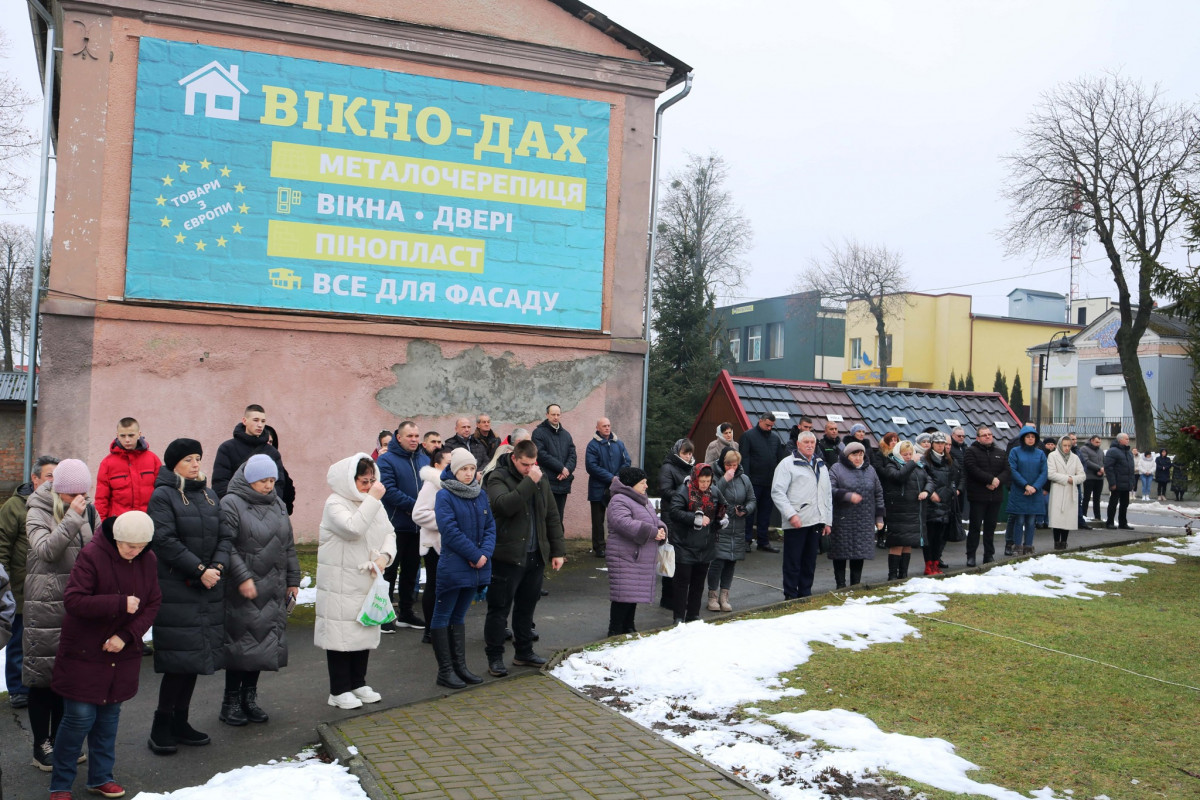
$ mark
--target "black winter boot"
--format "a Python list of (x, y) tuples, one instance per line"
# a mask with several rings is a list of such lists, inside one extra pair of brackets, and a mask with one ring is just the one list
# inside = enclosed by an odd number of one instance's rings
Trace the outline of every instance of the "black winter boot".
[(206, 734), (195, 730), (188, 722), (189, 709), (176, 709), (173, 714), (171, 724), (171, 729), (177, 744), (188, 746), (202, 746), (210, 744), (211, 738)]
[(833, 559), (833, 569), (835, 580), (836, 588), (839, 589), (845, 588), (846, 584), (846, 563), (845, 559)]
[(850, 576), (849, 583), (851, 586), (858, 585), (861, 581), (863, 565), (863, 559), (850, 559)]
[(461, 689), (466, 687), (466, 683), (456, 675), (452, 661), (450, 646), (449, 629), (445, 628), (431, 629), (432, 644), (438, 667), (436, 682), (438, 685), (453, 689)]
[(898, 579), (899, 572), (900, 554), (888, 554), (888, 576), (887, 580), (891, 581)]
[(898, 557), (900, 558), (899, 567), (899, 578), (904, 579), (908, 577), (908, 573), (911, 557), (911, 553), (903, 553)]
[(162, 755), (173, 754), (177, 752), (177, 744), (172, 731), (172, 715), (165, 712), (155, 711), (150, 735), (147, 742), (148, 747), (156, 754)]
[(219, 721), (232, 726), (239, 727), (247, 724), (248, 719), (242, 708), (241, 694), (239, 690), (231, 690), (224, 693), (219, 713)]
[(483, 678), (475, 674), (468, 669), (465, 662), (466, 647), (465, 642), (465, 625), (461, 624), (449, 627), (449, 637), (452, 663), (455, 674), (467, 684), (479, 684), (483, 682)]
[(254, 723), (266, 723), (269, 718), (268, 714), (257, 704), (257, 687), (243, 687), (240, 693), (241, 709), (246, 719)]

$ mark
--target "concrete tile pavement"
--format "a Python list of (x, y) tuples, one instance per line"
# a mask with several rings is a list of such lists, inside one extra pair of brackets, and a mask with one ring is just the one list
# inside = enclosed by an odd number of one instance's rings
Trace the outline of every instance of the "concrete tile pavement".
[[(319, 734), (332, 752), (341, 754), (361, 778), (371, 798), (498, 800), (502, 798), (601, 798), (608, 800), (644, 798), (756, 798), (766, 796), (606, 707), (592, 701), (546, 675), (534, 673), (491, 682), (441, 698), (363, 715), (320, 727)], [(355, 757), (347, 748), (351, 742), (358, 751)]]

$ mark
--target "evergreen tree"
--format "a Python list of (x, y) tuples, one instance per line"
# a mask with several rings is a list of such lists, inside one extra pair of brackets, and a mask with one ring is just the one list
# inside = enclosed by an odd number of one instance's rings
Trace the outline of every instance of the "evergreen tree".
[(957, 387), (954, 369), (952, 368), (948, 384), (948, 389), (952, 391), (956, 389)]
[(975, 391), (975, 389), (972, 371), (969, 370), (966, 378), (965, 387), (965, 391)]
[(1011, 395), (1009, 402), (1010, 407), (1019, 415), (1023, 414), (1022, 410), (1025, 405), (1019, 372), (1014, 377)]
[(960, 376), (958, 380), (957, 391), (965, 391), (966, 387), (965, 380)]
[(996, 373), (992, 391), (1000, 394), (1006, 402), (1009, 400), (1009, 396), (1007, 382), (1006, 378), (998, 366)]

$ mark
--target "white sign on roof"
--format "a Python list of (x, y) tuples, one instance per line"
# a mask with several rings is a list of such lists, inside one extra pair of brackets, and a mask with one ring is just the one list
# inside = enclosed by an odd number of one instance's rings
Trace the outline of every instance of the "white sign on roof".
[(995, 420), (995, 426), (1000, 429), (1004, 429), (1006, 430), (1010, 428), (1008, 422), (1001, 420)]
[(892, 423), (898, 425), (909, 425), (907, 418), (902, 416), (892, 416), (891, 419)]
[(843, 416), (838, 414), (826, 414), (826, 420), (834, 422), (843, 422), (844, 420)]
[(787, 412), (776, 410), (772, 412), (777, 420), (785, 420), (790, 419), (790, 414)]
[(953, 427), (957, 427), (961, 425), (960, 421), (958, 419), (950, 418), (945, 418), (945, 423), (949, 426)]

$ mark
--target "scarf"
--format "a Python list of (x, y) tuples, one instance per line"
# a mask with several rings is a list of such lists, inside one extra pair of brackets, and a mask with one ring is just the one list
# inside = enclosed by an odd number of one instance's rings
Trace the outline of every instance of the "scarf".
[(725, 516), (725, 507), (717, 503), (716, 497), (713, 493), (711, 482), (709, 490), (702, 492), (698, 489), (698, 479), (706, 470), (711, 478), (712, 468), (706, 464), (696, 466), (688, 483), (688, 498), (687, 511), (695, 513), (701, 513), (715, 523)]
[(441, 486), (456, 496), (469, 500), (474, 500), (480, 494), (481, 488), (479, 481), (473, 481), (469, 484), (465, 484), (453, 478), (449, 478), (442, 481)]

